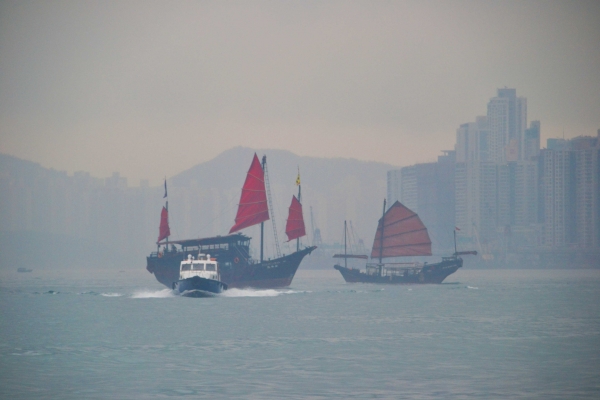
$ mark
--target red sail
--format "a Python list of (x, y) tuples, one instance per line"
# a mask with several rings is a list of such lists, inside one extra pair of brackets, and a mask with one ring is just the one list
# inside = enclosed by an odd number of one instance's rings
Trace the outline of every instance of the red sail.
[(168, 210), (163, 206), (161, 213), (161, 218), (159, 230), (159, 236), (157, 242), (160, 242), (161, 240), (170, 236), (170, 230), (168, 222)]
[(229, 233), (235, 232), (247, 227), (260, 223), (269, 219), (268, 207), (267, 202), (264, 178), (264, 172), (256, 154), (255, 154), (243, 187), (238, 210), (235, 220), (235, 225), (230, 229)]
[[(431, 255), (431, 242), (426, 228), (416, 213), (415, 213), (397, 201), (387, 211), (379, 222), (372, 249), (371, 258), (407, 256), (426, 256)], [(383, 247), (382, 244), (382, 220), (386, 221), (383, 227)]]
[(286, 234), (288, 237), (288, 241), (301, 237), (306, 235), (304, 222), (303, 220), (302, 205), (294, 195), (289, 209), (289, 214), (286, 226)]

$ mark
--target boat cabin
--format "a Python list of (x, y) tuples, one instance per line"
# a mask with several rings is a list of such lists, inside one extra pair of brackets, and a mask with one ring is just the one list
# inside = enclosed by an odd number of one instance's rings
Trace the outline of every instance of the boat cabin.
[(207, 279), (219, 280), (219, 275), (217, 262), (215, 258), (211, 258), (209, 254), (205, 254), (199, 253), (196, 259), (189, 253), (187, 260), (182, 261), (180, 264), (180, 280), (191, 278), (195, 276)]
[(366, 265), (366, 271), (367, 275), (384, 276), (401, 276), (408, 277), (406, 276), (418, 275), (422, 270), (425, 264), (415, 263), (401, 263), (406, 265), (398, 267), (391, 267), (384, 264), (376, 264), (370, 263)]
[(165, 242), (158, 243), (159, 247), (159, 251), (151, 253), (149, 259), (158, 258), (177, 258), (185, 262), (190, 254), (194, 256), (200, 253), (205, 254), (209, 253), (218, 260), (219, 266), (224, 268), (231, 267), (232, 263), (246, 262), (250, 261), (250, 237), (237, 233), (224, 236), (218, 236), (199, 239), (194, 239), (174, 241)]

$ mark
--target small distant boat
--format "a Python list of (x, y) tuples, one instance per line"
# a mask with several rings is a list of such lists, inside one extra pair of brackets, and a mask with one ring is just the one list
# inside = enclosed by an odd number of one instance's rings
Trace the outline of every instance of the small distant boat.
[(217, 261), (208, 255), (199, 253), (197, 259), (194, 259), (192, 255), (188, 255), (188, 259), (180, 262), (180, 276), (178, 281), (173, 283), (172, 288), (183, 296), (192, 297), (211, 297), (222, 292), (228, 288), (227, 284), (221, 282), (219, 273)]
[(33, 271), (34, 270), (22, 267), (19, 267), (17, 270), (17, 272), (22, 273), (29, 273)]
[[(431, 241), (426, 228), (416, 213), (397, 201), (386, 211), (386, 204), (384, 200), (384, 212), (377, 229), (371, 254), (371, 259), (378, 259), (377, 263), (367, 263), (365, 273), (358, 269), (351, 268), (337, 264), (333, 267), (341, 273), (346, 282), (351, 283), (357, 282), (383, 284), (411, 284), (440, 283), (447, 277), (463, 266), (463, 259), (459, 256), (469, 254), (476, 255), (477, 251), (469, 251), (457, 252), (455, 235), (455, 253), (448, 257), (442, 257), (442, 261), (434, 264), (422, 263), (383, 263), (383, 258), (415, 256), (431, 256)], [(366, 259), (367, 255), (352, 255), (345, 252), (343, 255), (339, 254), (333, 257), (340, 258), (361, 258)]]

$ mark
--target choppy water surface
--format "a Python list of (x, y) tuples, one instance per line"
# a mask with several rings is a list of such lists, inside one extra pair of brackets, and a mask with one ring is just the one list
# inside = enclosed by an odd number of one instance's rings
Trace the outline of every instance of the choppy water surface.
[(540, 398), (549, 399), (600, 398), (600, 270), (460, 270), (441, 285), (383, 286), (344, 283), (337, 271), (299, 271), (290, 288), (279, 290), (231, 290), (216, 298), (181, 298), (154, 281), (153, 277), (142, 269), (128, 272), (75, 273), (41, 271), (25, 274), (5, 270), (0, 277), (0, 399), (107, 399), (220, 398), (224, 399), (335, 398)]

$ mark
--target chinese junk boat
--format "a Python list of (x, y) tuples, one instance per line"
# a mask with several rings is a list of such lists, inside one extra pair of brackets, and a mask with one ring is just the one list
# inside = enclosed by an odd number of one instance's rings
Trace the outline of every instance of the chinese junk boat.
[[(456, 236), (455, 238), (455, 253), (448, 257), (442, 257), (442, 261), (434, 264), (408, 263), (382, 263), (383, 258), (411, 256), (431, 256), (431, 241), (427, 230), (418, 215), (397, 201), (385, 212), (385, 200), (384, 203), (384, 213), (379, 222), (371, 254), (371, 259), (377, 258), (379, 263), (367, 263), (365, 273), (360, 270), (339, 265), (334, 266), (342, 275), (346, 282), (352, 283), (356, 282), (386, 284), (410, 284), (441, 283), (445, 278), (458, 270), (463, 265), (462, 255), (478, 253), (474, 251), (456, 252)], [(339, 258), (351, 258), (351, 255), (335, 255)]]
[[(262, 166), (255, 154), (244, 184), (234, 225), (228, 235), (196, 239), (169, 241), (168, 216), (168, 206), (163, 208), (161, 216), (160, 234), (157, 242), (158, 250), (147, 257), (147, 270), (155, 275), (156, 279), (167, 287), (172, 288), (173, 283), (178, 281), (180, 276), (180, 263), (190, 255), (209, 254), (218, 262), (221, 281), (227, 284), (229, 288), (242, 288), (246, 287), (263, 288), (276, 288), (289, 286), (303, 258), (314, 250), (315, 246), (300, 249), (299, 243), (294, 253), (267, 260), (263, 257), (263, 243), (264, 221), (270, 220), (265, 181), (266, 156), (262, 159)], [(305, 235), (301, 201), (294, 196), (290, 208), (290, 215), (287, 222), (286, 231), (289, 241)], [(250, 257), (250, 238), (238, 231), (259, 224), (261, 225), (260, 259), (256, 260)], [(165, 183), (165, 197), (167, 196)]]
[(222, 292), (227, 289), (227, 285), (220, 281), (218, 266), (216, 260), (207, 254), (199, 254), (196, 260), (190, 253), (187, 260), (180, 262), (180, 276), (178, 281), (172, 284), (172, 288), (178, 292), (183, 296), (190, 297), (211, 297)]

